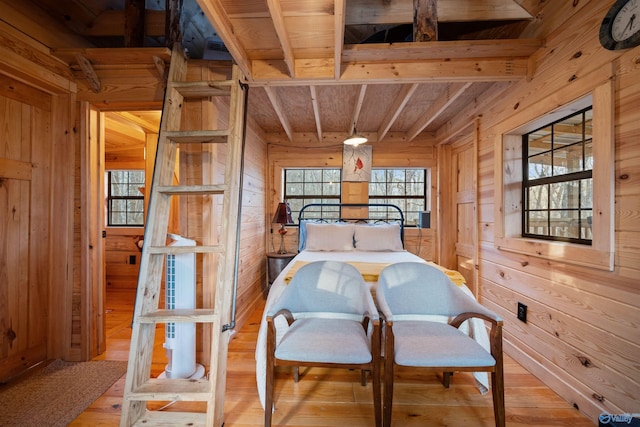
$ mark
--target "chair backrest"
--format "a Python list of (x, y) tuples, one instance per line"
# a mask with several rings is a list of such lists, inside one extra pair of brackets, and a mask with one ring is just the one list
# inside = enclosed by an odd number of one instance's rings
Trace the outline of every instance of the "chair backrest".
[(354, 266), (338, 261), (317, 261), (302, 266), (294, 275), (279, 299), (271, 307), (270, 312), (274, 312), (282, 308), (287, 308), (293, 312), (323, 312), (330, 313), (363, 314), (375, 306), (367, 286), (361, 274)]
[(380, 309), (387, 315), (442, 315), (446, 316), (458, 314), (457, 303), (461, 297), (465, 297), (463, 292), (459, 289), (455, 289), (456, 285), (452, 283), (445, 273), (437, 268), (424, 263), (416, 262), (403, 262), (390, 265), (382, 270), (379, 276), (378, 286), (376, 293)]

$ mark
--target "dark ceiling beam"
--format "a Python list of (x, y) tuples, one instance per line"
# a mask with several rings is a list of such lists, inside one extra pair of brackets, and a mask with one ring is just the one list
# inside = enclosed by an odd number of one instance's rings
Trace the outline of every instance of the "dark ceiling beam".
[(166, 17), (166, 24), (165, 45), (172, 50), (174, 43), (182, 41), (182, 35), (180, 25), (180, 19), (182, 7), (182, 0), (166, 0), (166, 8), (167, 12)]
[(438, 35), (437, 24), (438, 20), (437, 5), (437, 0), (413, 0), (414, 5), (413, 28), (413, 42), (426, 42), (438, 40)]
[(124, 38), (124, 47), (140, 47), (144, 46), (145, 30), (145, 0), (125, 0), (125, 15)]

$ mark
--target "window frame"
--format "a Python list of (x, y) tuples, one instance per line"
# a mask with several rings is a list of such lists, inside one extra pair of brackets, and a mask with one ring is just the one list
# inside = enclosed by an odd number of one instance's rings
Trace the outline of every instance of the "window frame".
[[(379, 199), (399, 198), (410, 199), (423, 198), (425, 202), (425, 210), (429, 210), (431, 201), (430, 196), (431, 167), (423, 166), (418, 167), (404, 166), (399, 167), (387, 166), (373, 167), (372, 170), (420, 170), (424, 172), (424, 186), (423, 190), (424, 194), (421, 196), (376, 197), (372, 197), (370, 192), (367, 191), (367, 197), (370, 203), (384, 203)], [(286, 174), (288, 170), (330, 170), (334, 169), (338, 171), (340, 175), (340, 181), (338, 181), (340, 188), (338, 196), (325, 196), (317, 197), (313, 196), (301, 197), (297, 197), (303, 199), (310, 199), (309, 203), (318, 203), (317, 199), (321, 198), (335, 200), (335, 203), (342, 203), (342, 197), (343, 183), (341, 179), (341, 168), (328, 166), (326, 167), (305, 167), (287, 166), (282, 168), (282, 200), (289, 203), (291, 198), (287, 191), (287, 181)], [(407, 215), (405, 210), (401, 208), (405, 219), (405, 227), (417, 227), (419, 223), (409, 223), (407, 220)], [(330, 211), (321, 213), (322, 216), (329, 218), (334, 214), (337, 219), (341, 213), (337, 211), (335, 212)], [(295, 206), (291, 206), (293, 222), (297, 225), (298, 217), (297, 213), (299, 210), (295, 209)], [(385, 218), (386, 214), (380, 211), (376, 217)], [(372, 181), (367, 181), (367, 189), (368, 191)]]
[[(424, 172), (423, 194), (419, 196), (410, 196), (406, 195), (399, 196), (395, 196), (387, 194), (384, 196), (372, 196), (371, 190), (372, 179), (368, 183), (368, 198), (370, 203), (386, 203), (390, 199), (402, 199), (406, 200), (415, 199), (420, 199), (424, 200), (424, 209), (421, 211), (409, 211), (412, 212), (419, 212), (430, 211), (430, 203), (428, 190), (430, 187), (430, 168), (426, 167), (396, 167), (388, 166), (386, 167), (372, 167), (372, 174), (376, 171), (401, 170), (405, 172), (405, 179), (407, 170), (419, 170)], [(405, 227), (418, 227), (418, 219), (414, 222), (409, 222), (410, 215), (408, 215), (408, 211), (399, 206), (405, 218)], [(386, 184), (389, 181), (385, 181)]]
[[(591, 92), (549, 113), (539, 115), (545, 109), (542, 104), (535, 105), (527, 111), (531, 116), (529, 122), (520, 126), (503, 132), (498, 129), (496, 133), (495, 148), (495, 215), (494, 244), (498, 249), (545, 259), (612, 271), (614, 266), (614, 218), (615, 182), (614, 175), (615, 143), (614, 120), (614, 84), (611, 80), (594, 88)], [(521, 220), (523, 203), (522, 196), (522, 135), (555, 119), (566, 116), (571, 111), (577, 111), (589, 105), (593, 106), (593, 201), (592, 242), (591, 246), (567, 242), (545, 240), (522, 237), (522, 224)]]
[[(593, 105), (589, 106), (580, 110), (573, 112), (551, 122), (547, 122), (542, 126), (522, 134), (522, 144), (524, 152), (522, 156), (523, 164), (522, 196), (523, 204), (521, 223), (523, 237), (555, 241), (562, 241), (586, 245), (592, 245), (592, 238), (572, 237), (566, 237), (551, 234), (552, 213), (558, 210), (551, 207), (550, 198), (546, 208), (540, 209), (532, 209), (528, 204), (528, 190), (532, 188), (545, 185), (578, 183), (579, 187), (582, 180), (593, 178), (592, 168), (556, 175), (553, 171), (555, 153), (570, 146), (581, 144), (583, 162), (585, 158), (585, 145), (587, 140), (593, 144), (593, 138), (586, 138), (585, 131), (585, 116), (587, 111), (593, 112)], [(550, 153), (552, 175), (530, 179), (529, 170), (531, 163), (530, 145), (527, 136), (542, 129), (551, 127), (551, 149), (540, 154)], [(581, 122), (582, 135), (581, 140), (568, 145), (560, 145), (556, 149), (554, 141), (556, 136), (555, 125), (563, 122), (568, 119), (581, 115)], [(532, 211), (547, 212), (548, 234), (533, 233), (528, 230), (527, 214)], [(593, 211), (593, 207), (585, 208), (579, 202), (577, 208), (567, 208), (562, 210), (578, 212), (578, 227), (582, 226), (581, 211)], [(550, 190), (546, 196), (551, 197)]]
[[(334, 203), (340, 203), (342, 195), (342, 169), (337, 167), (284, 167), (282, 180), (283, 186), (283, 190), (282, 199), (290, 205), (292, 213), (292, 218), (295, 224), (297, 225), (300, 210), (295, 207), (297, 206), (291, 206), (290, 200), (294, 198), (303, 200), (308, 199), (309, 201), (303, 203), (301, 207), (309, 203), (326, 203), (326, 199)], [(287, 189), (287, 171), (291, 170), (320, 170), (324, 171), (329, 170), (334, 170), (338, 172), (339, 179), (335, 182), (338, 186), (339, 190), (337, 195), (305, 195), (297, 197), (288, 194)], [(331, 213), (334, 213), (337, 219), (340, 215), (339, 211), (332, 212), (333, 208), (329, 208), (330, 210), (325, 212), (321, 212), (321, 216), (326, 217), (331, 217)], [(318, 202), (319, 198), (325, 200), (325, 202)], [(320, 183), (324, 184), (324, 180)], [(303, 183), (308, 182), (303, 180)]]
[[(146, 226), (145, 225), (144, 196), (141, 192), (141, 196), (113, 196), (111, 191), (112, 189), (111, 182), (112, 172), (141, 172), (144, 180), (146, 178), (145, 171), (141, 169), (111, 169), (106, 171), (106, 177), (105, 181), (106, 189), (106, 212), (107, 226), (110, 227), (124, 228), (131, 227), (137, 228)], [(143, 206), (142, 215), (142, 223), (138, 224), (132, 224), (128, 223), (122, 224), (112, 224), (112, 200), (140, 200)], [(141, 182), (142, 186), (144, 186), (146, 182)]]

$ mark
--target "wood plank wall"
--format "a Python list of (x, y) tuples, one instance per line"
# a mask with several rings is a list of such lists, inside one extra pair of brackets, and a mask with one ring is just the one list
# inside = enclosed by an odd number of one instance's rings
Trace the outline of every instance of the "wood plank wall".
[[(73, 190), (74, 159), (75, 153), (72, 141), (73, 130), (74, 84), (68, 80), (69, 74), (65, 64), (48, 56), (31, 40), (0, 21), (0, 35), (3, 60), (0, 64), (0, 211), (0, 380), (4, 380), (47, 358), (70, 356), (71, 290), (73, 278)], [(24, 68), (33, 65), (34, 76), (30, 77)]]
[[(387, 137), (383, 142), (372, 142), (372, 167), (389, 168), (422, 167), (431, 169), (431, 228), (419, 230), (414, 228), (405, 229), (405, 248), (427, 260), (435, 260), (437, 256), (435, 237), (437, 222), (435, 180), (437, 173), (437, 160), (433, 140), (430, 135), (425, 135), (411, 142), (407, 142), (400, 138), (392, 136)], [(276, 134), (267, 134), (269, 173), (269, 196), (267, 218), (268, 227), (275, 230), (277, 226), (270, 223), (278, 203), (282, 200), (283, 182), (283, 172), (285, 168), (318, 168), (325, 167), (342, 168), (343, 143), (333, 145), (319, 144), (306, 140), (289, 142)], [(342, 183), (342, 203), (361, 203), (363, 200), (357, 186), (347, 183)], [(297, 228), (291, 227), (285, 238), (287, 251), (297, 252), (298, 245), (297, 236)], [(266, 246), (270, 252), (279, 247), (279, 235), (275, 232), (267, 233)]]
[[(549, 35), (546, 45), (533, 58), (531, 79), (511, 85), (500, 97), (486, 96), (459, 114), (448, 126), (437, 134), (438, 141), (445, 141), (472, 119), (480, 114), (479, 143), (479, 269), (481, 302), (505, 318), (505, 351), (596, 423), (600, 412), (619, 413), (637, 412), (640, 393), (640, 279), (640, 121), (640, 48), (616, 52), (605, 51), (598, 42), (599, 26), (611, 2), (590, 2), (579, 10), (566, 26)], [(574, 266), (560, 260), (549, 260), (501, 251), (494, 246), (494, 221), (500, 213), (494, 203), (496, 172), (502, 168), (495, 164), (495, 142), (499, 135), (531, 115), (531, 111), (550, 111), (573, 100), (577, 95), (586, 94), (604, 82), (600, 76), (614, 75), (615, 89), (615, 271)], [(528, 305), (528, 320), (526, 324), (515, 319), (518, 300)]]

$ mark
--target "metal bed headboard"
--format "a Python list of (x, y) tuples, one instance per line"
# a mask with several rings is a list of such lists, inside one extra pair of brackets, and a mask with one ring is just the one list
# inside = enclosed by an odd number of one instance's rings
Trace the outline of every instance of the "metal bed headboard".
[[(398, 206), (393, 204), (375, 203), (311, 203), (302, 207), (298, 216), (298, 226), (304, 221), (309, 220), (327, 222), (345, 222), (368, 223), (399, 223), (400, 227), (400, 235), (402, 244), (404, 248), (404, 216), (402, 211)], [(343, 217), (343, 208), (367, 208), (368, 215), (366, 218), (360, 217)], [(375, 218), (376, 210), (371, 211), (372, 206), (374, 208), (386, 208), (385, 218)], [(336, 216), (322, 216), (323, 209), (335, 207), (337, 212), (331, 212), (331, 214), (336, 214)], [(298, 232), (298, 240), (300, 243), (300, 226)]]

